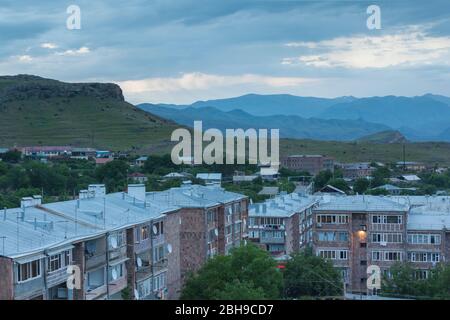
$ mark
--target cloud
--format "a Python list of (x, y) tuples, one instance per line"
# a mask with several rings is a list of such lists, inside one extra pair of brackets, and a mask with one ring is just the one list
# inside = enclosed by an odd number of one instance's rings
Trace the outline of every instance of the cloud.
[(291, 42), (284, 45), (291, 48), (304, 48), (309, 54), (305, 54), (295, 57), (289, 57), (282, 59), (281, 64), (286, 65), (293, 65), (298, 64), (315, 67), (339, 67), (360, 69), (367, 68), (384, 68), (396, 66), (446, 65), (449, 65), (450, 57), (450, 36), (433, 36), (427, 33), (428, 27), (422, 26), (410, 26), (399, 31), (389, 34), (374, 36), (361, 35), (346, 37), (338, 37), (333, 39), (314, 42)]
[(21, 56), (17, 56), (17, 58), (20, 62), (24, 62), (27, 63), (32, 61), (34, 59), (29, 55), (19, 55)]
[(177, 102), (190, 100), (194, 101), (198, 97), (218, 98), (218, 96), (228, 96), (230, 91), (237, 93), (243, 90), (242, 94), (247, 93), (249, 88), (252, 88), (252, 92), (262, 91), (269, 92), (272, 90), (283, 92), (290, 88), (295, 88), (310, 83), (318, 81), (318, 79), (298, 77), (286, 77), (268, 76), (256, 74), (228, 75), (207, 74), (198, 72), (180, 74), (180, 77), (166, 77), (150, 78), (138, 80), (120, 81), (115, 83), (120, 85), (127, 97), (134, 101), (142, 102), (155, 101), (155, 99), (166, 99), (167, 102), (172, 97), (171, 101), (177, 100)]
[(65, 52), (59, 52), (55, 53), (58, 55), (65, 56), (76, 56), (85, 54), (90, 53), (90, 49), (88, 47), (84, 47), (84, 46), (76, 50), (72, 50), (72, 49), (64, 51)]
[(55, 49), (59, 47), (56, 44), (52, 43), (43, 43), (39, 46), (41, 46), (41, 48), (51, 49)]

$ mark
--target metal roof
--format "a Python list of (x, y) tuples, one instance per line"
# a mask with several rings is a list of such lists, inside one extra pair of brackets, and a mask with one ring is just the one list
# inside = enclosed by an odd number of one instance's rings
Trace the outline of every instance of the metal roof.
[(215, 185), (210, 186), (192, 185), (187, 184), (180, 187), (158, 192), (147, 192), (146, 197), (146, 201), (151, 204), (165, 206), (186, 207), (205, 208), (218, 205), (222, 203), (226, 203), (239, 200), (246, 198), (245, 195), (227, 191), (219, 186)]
[(322, 196), (319, 206), (316, 210), (323, 211), (345, 211), (368, 212), (375, 212), (379, 211), (390, 212), (403, 212), (408, 211), (408, 206), (399, 203), (391, 200), (389, 198), (381, 196), (354, 195), (350, 196), (335, 196), (327, 194)]
[(257, 203), (250, 205), (249, 212), (249, 217), (273, 217), (286, 218), (291, 216), (296, 213), (301, 212), (311, 207), (316, 204), (318, 200), (317, 197), (309, 196), (301, 196), (296, 193), (292, 193), (290, 194), (280, 195), (272, 199), (266, 201), (262, 203)]

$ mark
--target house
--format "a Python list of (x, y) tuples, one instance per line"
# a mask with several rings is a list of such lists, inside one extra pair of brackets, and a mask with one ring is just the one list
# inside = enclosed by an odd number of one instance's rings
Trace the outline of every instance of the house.
[(274, 181), (278, 179), (279, 175), (278, 169), (277, 168), (269, 167), (261, 167), (260, 170), (259, 175), (263, 180), (270, 181)]
[(320, 189), (318, 193), (336, 194), (338, 194), (345, 195), (346, 193), (344, 191), (337, 188), (331, 185), (327, 185)]
[(134, 182), (135, 183), (146, 183), (148, 181), (148, 177), (145, 174), (137, 172), (135, 172), (128, 175), (128, 179)]
[(354, 180), (360, 178), (366, 178), (370, 176), (371, 176), (375, 169), (374, 167), (371, 167), (370, 163), (364, 162), (360, 163), (346, 163), (341, 165), (343, 172), (343, 177), (346, 179), (350, 179)]
[(244, 182), (251, 182), (258, 178), (258, 176), (256, 175), (235, 175), (232, 177), (233, 183), (238, 184)]
[(426, 169), (426, 165), (422, 163), (418, 162), (410, 161), (400, 161), (396, 162), (396, 168), (401, 168), (408, 171), (414, 171), (418, 172), (422, 171)]
[(113, 158), (113, 153), (111, 151), (103, 150), (97, 150), (96, 153), (95, 157), (98, 158)]
[(279, 194), (279, 187), (263, 187), (261, 191), (258, 192), (258, 195), (267, 196), (273, 197)]
[(86, 160), (90, 159), (95, 158), (96, 154), (96, 150), (92, 148), (73, 148), (72, 150), (71, 157), (69, 158), (75, 159), (79, 159)]
[(216, 184), (221, 185), (222, 178), (222, 174), (220, 173), (200, 173), (196, 175), (196, 178), (201, 180), (205, 182), (205, 184)]
[(148, 157), (146, 156), (142, 156), (138, 158), (135, 161), (135, 165), (139, 167), (142, 167), (148, 159)]
[(24, 156), (35, 158), (49, 158), (58, 157), (71, 156), (72, 152), (72, 147), (68, 146), (33, 146), (31, 147), (24, 147), (20, 150)]
[(9, 148), (0, 148), (0, 155), (5, 153), (9, 152)]
[(171, 173), (164, 175), (163, 178), (168, 179), (183, 179), (188, 177), (192, 175), (185, 173), (171, 172)]
[(399, 177), (397, 177), (401, 180), (408, 182), (417, 182), (421, 180), (417, 175), (403, 175)]
[(403, 193), (404, 192), (413, 192), (417, 191), (417, 188), (404, 188), (398, 187), (390, 184), (386, 184), (372, 189), (373, 190), (377, 189), (381, 189), (386, 190), (389, 194), (394, 195), (399, 195)]
[(304, 171), (308, 172), (312, 175), (316, 175), (321, 171), (327, 170), (334, 171), (334, 160), (333, 158), (321, 155), (290, 155), (281, 159), (281, 166), (290, 170), (297, 171)]

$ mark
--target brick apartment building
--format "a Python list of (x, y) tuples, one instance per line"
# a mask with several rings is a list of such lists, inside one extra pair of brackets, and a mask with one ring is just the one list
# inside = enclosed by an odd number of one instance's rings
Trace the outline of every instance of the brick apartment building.
[(341, 165), (341, 166), (343, 173), (343, 177), (346, 178), (351, 179), (366, 178), (372, 175), (375, 170), (376, 169), (369, 164), (371, 163), (345, 163)]
[(281, 159), (281, 166), (290, 170), (297, 171), (306, 171), (313, 175), (317, 175), (320, 171), (327, 170), (334, 171), (334, 160), (333, 158), (321, 155), (290, 155)]
[(224, 255), (229, 253), (230, 249), (240, 245), (247, 238), (248, 200), (246, 196), (226, 191), (217, 185), (206, 186), (194, 185), (186, 185), (179, 188), (174, 188), (161, 192), (155, 192), (147, 193), (147, 201), (156, 205), (168, 203), (180, 207), (179, 211), (167, 214), (166, 219), (166, 239), (172, 244), (173, 252), (169, 255), (168, 268), (168, 298), (177, 299), (186, 277), (190, 272), (198, 270), (208, 259), (218, 254)]
[(447, 261), (450, 253), (450, 197), (417, 197), (346, 196), (329, 194), (302, 196), (291, 194), (279, 196), (261, 204), (251, 205), (249, 213), (249, 239), (257, 243), (278, 258), (307, 247), (311, 247), (314, 253), (333, 262), (334, 266), (341, 269), (347, 292), (360, 293), (367, 293), (367, 266), (378, 265), (384, 275), (390, 276), (390, 267), (398, 261), (410, 261), (417, 270), (417, 277), (424, 278), (429, 275), (429, 270), (438, 263)]
[(317, 200), (313, 197), (301, 196), (295, 193), (279, 195), (278, 197), (263, 202), (250, 205), (249, 214), (248, 238), (268, 251), (275, 257), (280, 257), (290, 254), (299, 250), (301, 241), (300, 237), (303, 235), (300, 228), (304, 227), (301, 222), (312, 215), (312, 208), (317, 204)]
[[(215, 254), (226, 254), (231, 247), (238, 245), (246, 236), (245, 229), (247, 206), (247, 197), (218, 190), (203, 190), (201, 186), (188, 187), (201, 195), (205, 205), (202, 209), (190, 206), (185, 208), (180, 201), (177, 206), (164, 194), (178, 194), (177, 190), (147, 194), (144, 185), (129, 185), (127, 192), (106, 194), (104, 185), (91, 185), (88, 190), (81, 191), (78, 200), (42, 204), (40, 197), (23, 198), (20, 208), (3, 210), (0, 225), (0, 299), (68, 299), (72, 300), (121, 299), (122, 290), (127, 288), (131, 299), (163, 299), (170, 298), (169, 292), (178, 292), (182, 284), (181, 275), (197, 269), (207, 258)], [(71, 290), (67, 287), (68, 269), (74, 266), (80, 270), (80, 288)], [(225, 242), (225, 229), (232, 226), (231, 243)], [(195, 236), (205, 239), (205, 243), (195, 240)], [(162, 201), (150, 201), (154, 196)], [(177, 285), (176, 289), (171, 288), (172, 283)]]

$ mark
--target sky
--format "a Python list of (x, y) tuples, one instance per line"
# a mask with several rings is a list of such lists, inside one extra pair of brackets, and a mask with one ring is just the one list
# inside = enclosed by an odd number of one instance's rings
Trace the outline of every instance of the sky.
[[(100, 1), (0, 0), (0, 75), (29, 74), (71, 82), (112, 82), (121, 85), (127, 100), (133, 103), (167, 103), (188, 104), (195, 101), (238, 96), (249, 93), (268, 94), (284, 93), (305, 96), (332, 97), (352, 95), (358, 97), (394, 95), (414, 96), (431, 93), (450, 96), (450, 4), (448, 0), (407, 1), (399, 0), (370, 1), (330, 0), (321, 1), (207, 0), (154, 0)], [(382, 29), (368, 29), (366, 21), (371, 16), (367, 12), (368, 5), (379, 5)], [(67, 20), (71, 14), (66, 11), (71, 4), (80, 7), (80, 29), (67, 29)]]

